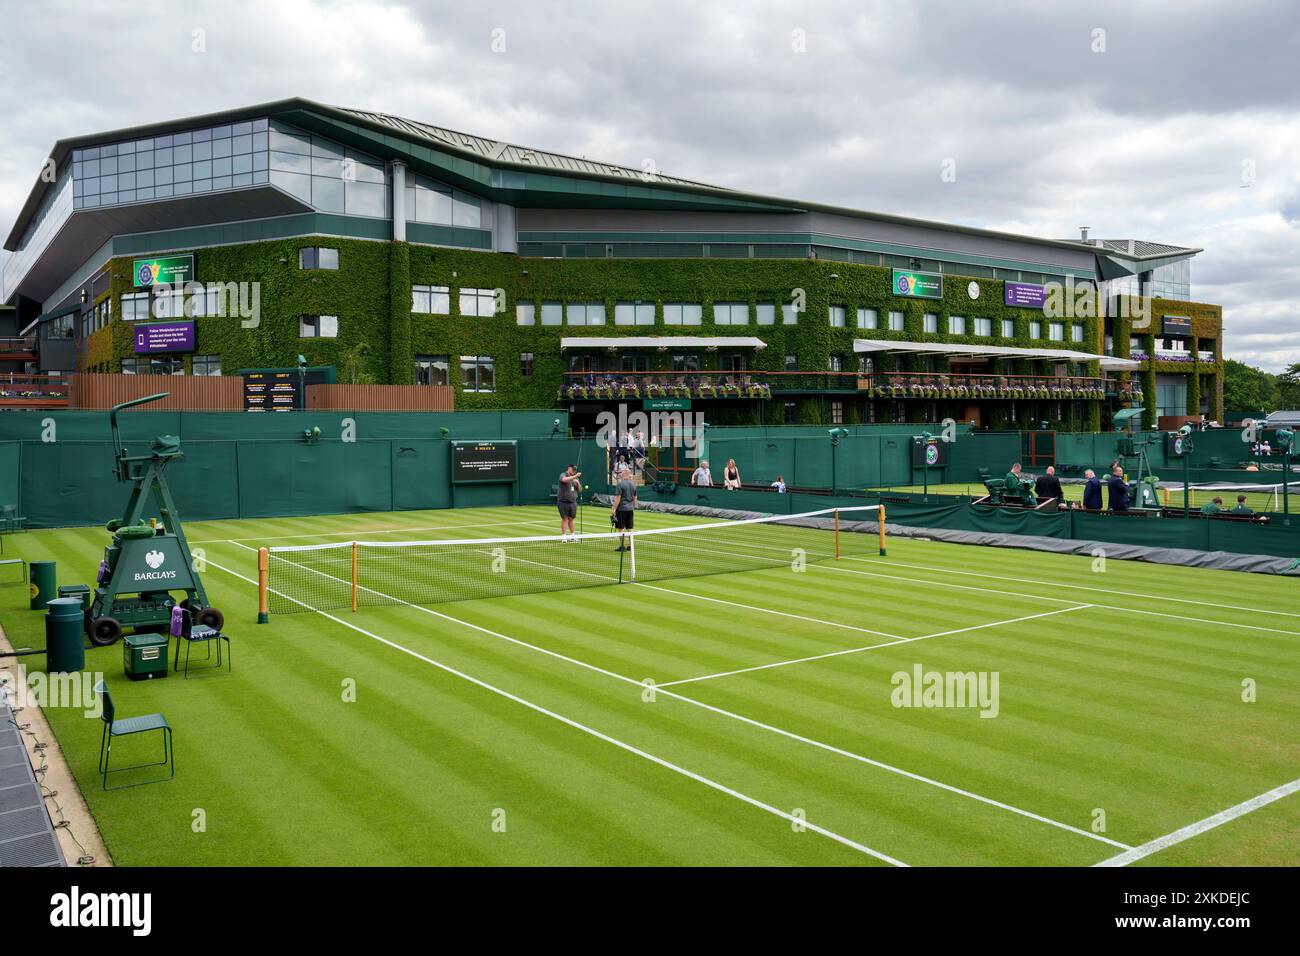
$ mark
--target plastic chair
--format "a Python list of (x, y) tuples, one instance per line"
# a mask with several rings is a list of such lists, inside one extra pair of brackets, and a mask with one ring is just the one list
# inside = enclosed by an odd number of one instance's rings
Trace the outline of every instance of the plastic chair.
[[(103, 681), (99, 681), (94, 689), (102, 698), (102, 715), (103, 727), (98, 768), (102, 776), (101, 783), (104, 790), (124, 789), (173, 779), (175, 774), (172, 730), (162, 714), (158, 713), (128, 718), (117, 718), (113, 701)], [(110, 770), (111, 745), (115, 738), (160, 730), (163, 734), (163, 761), (139, 764)], [(108, 775), (155, 766), (170, 766), (170, 773), (168, 777), (112, 787), (108, 786)]]

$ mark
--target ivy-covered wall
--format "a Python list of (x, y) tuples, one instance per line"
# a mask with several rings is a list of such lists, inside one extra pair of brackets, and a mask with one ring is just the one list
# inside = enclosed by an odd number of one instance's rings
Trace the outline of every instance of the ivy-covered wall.
[[(768, 346), (750, 355), (751, 368), (783, 371), (787, 354), (796, 354), (801, 371), (824, 372), (831, 354), (842, 354), (846, 372), (857, 368), (853, 339), (867, 338), (1069, 348), (1101, 353), (1103, 330), (1097, 319), (1064, 317), (1066, 340), (1051, 343), (1041, 311), (1004, 306), (1002, 280), (947, 277), (942, 301), (893, 296), (888, 268), (815, 260), (533, 259), (504, 254), (329, 237), (307, 237), (195, 250), (196, 280), (260, 284), (260, 320), (255, 328), (244, 328), (238, 317), (197, 319), (197, 354), (219, 355), (225, 375), (246, 367), (292, 366), (300, 353), (313, 365), (337, 365), (344, 382), (352, 375), (377, 382), (409, 383), (417, 355), (448, 355), (453, 383), (459, 390), (458, 355), (484, 355), (496, 358), (496, 392), (457, 392), (457, 408), (553, 408), (566, 363), (559, 341), (566, 336), (741, 335), (761, 337)], [(87, 362), (116, 370), (133, 349), (130, 325), (116, 320), (90, 340)], [(605, 303), (605, 326), (541, 326), (542, 301)], [(503, 289), (505, 309), (493, 317), (460, 315), (458, 288)], [(449, 286), (450, 316), (410, 313), (411, 284)], [(1167, 302), (1168, 310), (1193, 315), (1199, 336), (1217, 339), (1221, 325), (1217, 307)], [(616, 301), (654, 302), (655, 326), (615, 326)], [(339, 270), (301, 270), (298, 249), (315, 244), (339, 249)], [(668, 326), (663, 323), (664, 302), (699, 303), (704, 315), (701, 326)], [(339, 315), (338, 338), (300, 338), (299, 315)], [(748, 326), (715, 326), (712, 307), (717, 301), (749, 303)], [(1008, 403), (994, 403), (994, 428), (1036, 425), (1026, 402), (1019, 402), (1014, 421)], [(114, 318), (120, 317), (120, 295), (132, 291), (130, 259), (112, 262)], [(1092, 430), (1099, 426), (1100, 402), (1080, 402), (1061, 424)], [(999, 359), (999, 369), (1009, 374), (1050, 374), (1049, 363)], [(800, 398), (799, 419), (813, 423), (822, 421), (824, 400)], [(877, 358), (877, 370), (918, 370), (917, 356)], [(783, 325), (779, 305), (798, 299), (805, 305), (796, 325)], [(537, 325), (516, 325), (516, 303), (534, 302)], [(859, 307), (878, 310), (878, 328), (860, 330), (855, 319)], [(777, 305), (775, 325), (758, 325), (755, 306), (761, 302)], [(846, 327), (831, 328), (827, 314), (832, 305), (846, 307)], [(651, 350), (648, 356), (651, 370), (669, 368), (671, 355)], [(965, 316), (968, 334), (948, 335), (949, 315)], [(992, 336), (974, 336), (975, 317), (991, 320)], [(903, 331), (888, 330), (888, 312), (903, 312)], [(925, 313), (937, 313), (939, 333), (923, 332)], [(1128, 332), (1115, 331), (1116, 354), (1127, 353)], [(1070, 324), (1084, 322), (1084, 342), (1071, 342)], [(520, 369), (521, 352), (533, 354), (531, 376)], [(1043, 321), (1043, 339), (1030, 338), (1030, 321)], [(1001, 337), (1003, 319), (1014, 322), (1014, 336)], [(1077, 370), (1077, 374), (1099, 375), (1095, 362)], [(1146, 370), (1153, 387), (1155, 366)], [(855, 402), (847, 414), (859, 416)]]
[[(1174, 374), (1188, 377), (1186, 415), (1198, 415), (1203, 389), (1209, 393), (1209, 418), (1222, 422), (1224, 417), (1222, 385), (1224, 364), (1222, 329), (1222, 308), (1214, 304), (1151, 298), (1149, 315), (1141, 318), (1132, 298), (1121, 304), (1120, 315), (1112, 319), (1114, 350), (1117, 356), (1129, 357), (1129, 337), (1141, 337), (1143, 350), (1148, 357), (1142, 370), (1134, 374), (1141, 376), (1144, 393), (1143, 427), (1150, 430), (1157, 426), (1156, 374)], [(1162, 322), (1165, 315), (1188, 317), (1192, 323), (1190, 361), (1161, 360), (1156, 357), (1156, 344), (1162, 330)], [(1200, 361), (1199, 350), (1214, 351), (1213, 361)]]

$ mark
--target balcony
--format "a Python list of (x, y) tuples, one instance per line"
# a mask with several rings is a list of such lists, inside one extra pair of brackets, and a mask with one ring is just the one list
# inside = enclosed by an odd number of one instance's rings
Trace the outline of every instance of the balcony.
[(559, 394), (560, 400), (606, 400), (688, 398), (717, 399), (767, 399), (771, 397), (771, 388), (765, 380), (765, 373), (751, 372), (638, 372), (565, 372)]
[(0, 408), (21, 409), (65, 408), (69, 405), (69, 384), (67, 379), (60, 375), (0, 373)]
[(35, 362), (37, 358), (35, 336), (26, 337), (0, 337), (0, 362)]

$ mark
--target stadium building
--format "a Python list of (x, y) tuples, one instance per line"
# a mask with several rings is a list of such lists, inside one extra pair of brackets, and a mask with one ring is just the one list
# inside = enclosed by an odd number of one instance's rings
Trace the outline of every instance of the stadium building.
[(1119, 409), (1142, 404), (1148, 427), (1202, 414), (1222, 420), (1222, 309), (1192, 300), (1190, 261), (1199, 249), (1132, 240), (1044, 239), (740, 192), (665, 175), (512, 145), (393, 116), (294, 99), (58, 141), (9, 233), (0, 301), (8, 307), (0, 360), (9, 405), (67, 404), (66, 378), (76, 372), (224, 376), (306, 365), (330, 382), (444, 386), (458, 408), (568, 408), (577, 427), (611, 405), (699, 411), (716, 424), (963, 420), (988, 428), (1106, 429)]

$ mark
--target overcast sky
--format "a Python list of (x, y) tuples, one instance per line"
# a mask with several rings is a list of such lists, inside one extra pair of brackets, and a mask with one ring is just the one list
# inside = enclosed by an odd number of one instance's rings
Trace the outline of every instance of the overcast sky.
[[(602, 2), (329, 2), (314, 0), (129, 3), (0, 1), (4, 55), (0, 59), (0, 115), (7, 117), (0, 152), (0, 218), (6, 233), (53, 143), (59, 138), (301, 95), (324, 103), (394, 113), (485, 136), (636, 167), (650, 159), (661, 172), (752, 191), (1050, 237), (1073, 237), (1088, 224), (1094, 237), (1146, 239), (1205, 248), (1192, 264), (1193, 298), (1223, 305), (1227, 355), (1276, 371), (1300, 359), (1300, 13), (1294, 2), (924, 2)], [(956, 182), (942, 179), (945, 161), (954, 163)]]

